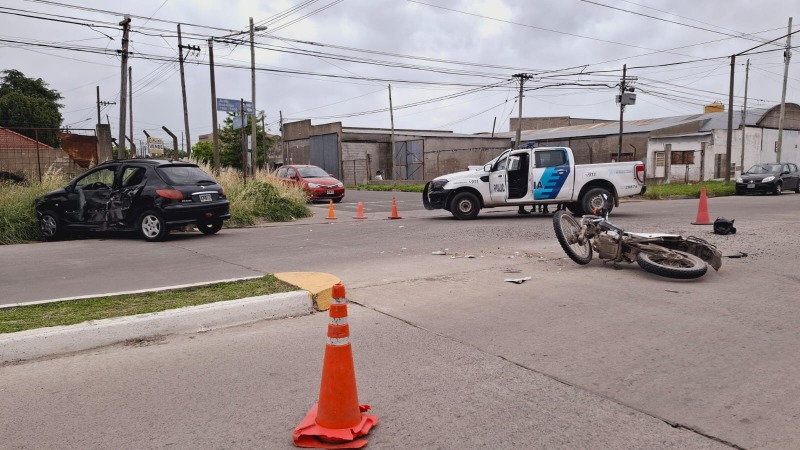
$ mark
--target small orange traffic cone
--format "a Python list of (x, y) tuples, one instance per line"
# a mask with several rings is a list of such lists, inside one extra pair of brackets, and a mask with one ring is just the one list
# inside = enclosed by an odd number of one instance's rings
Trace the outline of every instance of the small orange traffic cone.
[(390, 219), (400, 219), (403, 218), (399, 216), (398, 213), (396, 201), (396, 198), (393, 197), (392, 207), (392, 211), (391, 216), (387, 217)]
[(310, 448), (361, 448), (368, 444), (364, 437), (378, 422), (378, 417), (364, 413), (370, 409), (370, 405), (359, 405), (347, 318), (347, 310), (344, 285), (338, 283), (333, 286), (332, 299), (329, 312), (328, 339), (324, 357), (319, 402), (312, 407), (306, 416), (293, 432), (294, 446)]
[(707, 199), (706, 188), (702, 186), (700, 194), (700, 199), (696, 221), (691, 224), (698, 225), (714, 225), (710, 220), (707, 203)]
[(328, 220), (332, 220), (337, 219), (335, 215), (334, 208), (332, 200), (331, 200), (329, 204), (329, 212), (327, 217), (325, 218)]
[(363, 206), (363, 202), (358, 202), (357, 211), (357, 215), (352, 217), (355, 219), (366, 219), (368, 218), (364, 215)]

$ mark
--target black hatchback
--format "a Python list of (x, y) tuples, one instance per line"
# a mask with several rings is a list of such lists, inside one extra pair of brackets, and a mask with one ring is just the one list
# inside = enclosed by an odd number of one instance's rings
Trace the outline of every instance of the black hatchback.
[(140, 159), (128, 159), (102, 163), (76, 178), (63, 188), (49, 193), (36, 199), (35, 208), (42, 233), (49, 239), (59, 238), (69, 231), (94, 231), (117, 230), (137, 231), (146, 241), (159, 241), (165, 239), (170, 230), (188, 225), (196, 225), (201, 232), (208, 235), (218, 232), (222, 227), (224, 219), (230, 219), (229, 206), (225, 191), (214, 179), (195, 164), (162, 160)]
[(753, 166), (737, 178), (735, 190), (737, 195), (741, 195), (751, 193), (768, 193), (781, 194), (783, 190), (793, 190), (800, 194), (800, 172), (797, 165), (792, 163), (762, 163)]

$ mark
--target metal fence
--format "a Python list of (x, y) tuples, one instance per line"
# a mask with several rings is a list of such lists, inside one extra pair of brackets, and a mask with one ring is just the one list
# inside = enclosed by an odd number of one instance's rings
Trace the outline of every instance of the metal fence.
[(352, 160), (342, 160), (342, 166), (343, 172), (341, 181), (347, 185), (360, 184), (364, 184), (368, 183), (370, 179), (369, 174), (368, 159), (354, 159)]

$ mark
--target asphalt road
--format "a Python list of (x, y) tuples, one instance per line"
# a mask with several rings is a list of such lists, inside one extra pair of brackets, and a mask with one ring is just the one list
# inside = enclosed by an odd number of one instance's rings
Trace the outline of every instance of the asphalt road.
[[(213, 238), (185, 232), (160, 245), (122, 238), (1, 247), (3, 302), (28, 301), (283, 271), (304, 270), (332, 272), (345, 282), (351, 301), (352, 323), (361, 401), (372, 403), (382, 420), (370, 445), (379, 448), (759, 448), (800, 448), (800, 381), (795, 372), (800, 365), (800, 310), (796, 307), (800, 277), (795, 269), (800, 246), (795, 236), (800, 216), (800, 195), (710, 199), (710, 215), (736, 219), (737, 235), (716, 236), (708, 226), (693, 226), (698, 200), (626, 202), (611, 214), (615, 223), (631, 230), (693, 234), (714, 241), (726, 256), (747, 252), (747, 258), (724, 259), (722, 269), (690, 282), (661, 279), (629, 264), (616, 269), (596, 261), (580, 267), (566, 258), (554, 237), (550, 216), (518, 216), (513, 208), (483, 211), (477, 221), (456, 222), (446, 212), (421, 210), (419, 194), (356, 192), (336, 207), (337, 221), (326, 221), (327, 205), (314, 205), (317, 216), (297, 223), (221, 232)], [(173, 336), (140, 345), (118, 346), (55, 359), (0, 367), (0, 395), (5, 400), (0, 422), (8, 447), (160, 447), (289, 448), (288, 436), (316, 397), (326, 317), (319, 314), (304, 318), (270, 322), (189, 336)], [(387, 220), (392, 195), (397, 197), (401, 220)], [(355, 201), (364, 201), (368, 220), (354, 220)], [(502, 281), (525, 276), (533, 279), (520, 285)], [(446, 249), (449, 255), (431, 254)]]

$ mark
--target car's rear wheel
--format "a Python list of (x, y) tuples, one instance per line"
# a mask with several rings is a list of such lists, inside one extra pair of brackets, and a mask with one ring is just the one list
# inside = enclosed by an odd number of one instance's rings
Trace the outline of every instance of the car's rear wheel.
[(138, 230), (141, 237), (147, 241), (154, 242), (164, 240), (170, 232), (161, 214), (155, 211), (150, 210), (144, 212), (140, 217), (138, 223)]
[(47, 211), (42, 214), (39, 222), (41, 231), (46, 240), (57, 240), (63, 235), (62, 225), (54, 211)]
[(222, 228), (223, 224), (223, 220), (212, 220), (214, 221), (202, 222), (198, 223), (197, 227), (203, 234), (207, 235), (211, 235), (217, 233)]

